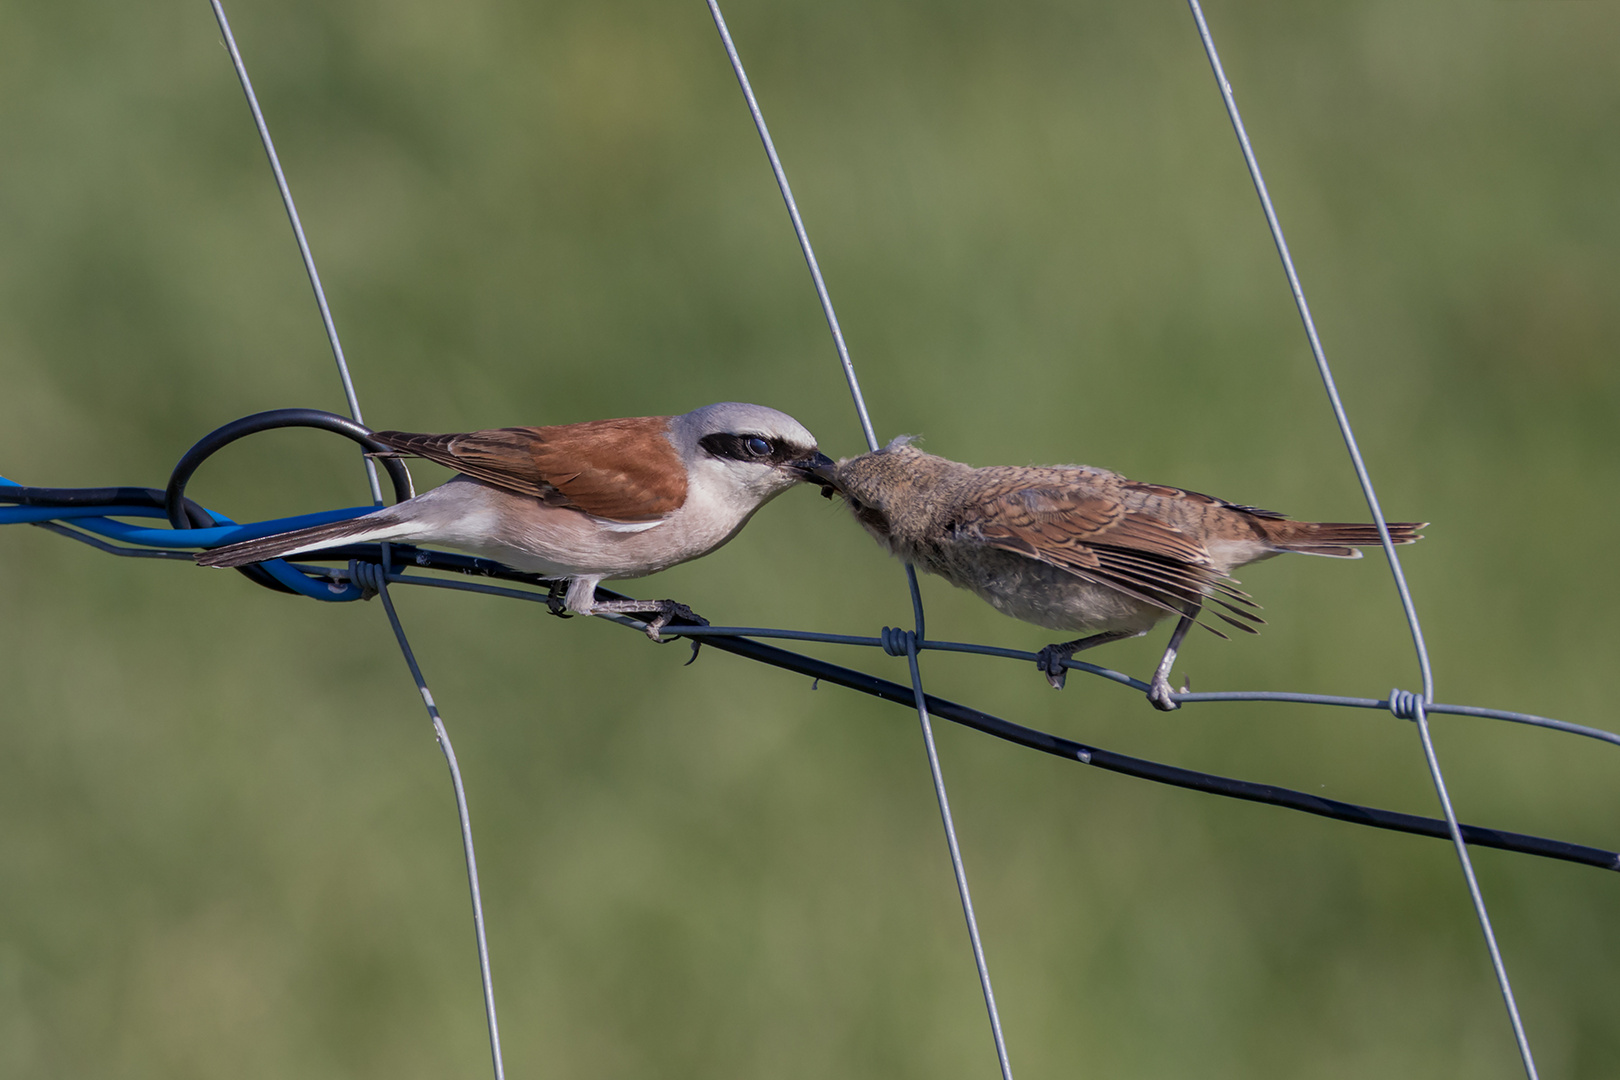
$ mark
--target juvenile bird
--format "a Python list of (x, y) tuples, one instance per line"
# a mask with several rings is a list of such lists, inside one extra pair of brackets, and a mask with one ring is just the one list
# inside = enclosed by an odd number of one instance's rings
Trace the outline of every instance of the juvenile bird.
[[(1179, 620), (1151, 682), (1148, 698), (1160, 710), (1178, 708), (1168, 676), (1184, 637), (1195, 623), (1223, 638), (1227, 636), (1206, 621), (1206, 607), (1227, 624), (1253, 634), (1262, 622), (1254, 603), (1228, 575), (1234, 568), (1287, 552), (1360, 559), (1358, 548), (1381, 543), (1375, 525), (1298, 522), (1279, 514), (1172, 487), (1136, 482), (1102, 468), (1078, 466), (976, 468), (923, 452), (901, 438), (880, 449), (817, 471), (825, 495), (840, 493), (857, 520), (888, 552), (979, 596), (1001, 612), (1046, 628), (1085, 636), (1041, 649), (1037, 664), (1055, 689), (1064, 686), (1064, 661), (1083, 649), (1144, 634), (1167, 615)], [(1422, 523), (1388, 524), (1393, 543), (1413, 543)]]
[(431, 491), (365, 516), (212, 549), (195, 556), (203, 566), (234, 567), (347, 543), (391, 541), (440, 544), (569, 583), (562, 604), (573, 614), (656, 613), (647, 628), (653, 639), (672, 616), (691, 612), (673, 601), (594, 601), (594, 589), (602, 580), (641, 577), (705, 555), (729, 541), (764, 503), (833, 462), (818, 451), (814, 436), (789, 415), (758, 405), (720, 402), (682, 415), (600, 420), (559, 426), (508, 428), (438, 436), (381, 430), (373, 436), (400, 456), (418, 456), (457, 470), (459, 475)]

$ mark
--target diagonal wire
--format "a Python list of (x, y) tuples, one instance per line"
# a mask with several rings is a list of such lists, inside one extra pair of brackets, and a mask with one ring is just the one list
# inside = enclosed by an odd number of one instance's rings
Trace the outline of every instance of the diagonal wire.
[(912, 689), (938, 805), (947, 841), (952, 868), (969, 933), (971, 947), (991, 1026), (999, 1067), (1004, 1080), (1012, 1080), (1012, 1073), (986, 959), (984, 953), (937, 750), (919, 666), (918, 653), (924, 630), (924, 614), (914, 568), (909, 563), (906, 567), (914, 611), (915, 631), (906, 638), (906, 650)]
[[(717, 1), (705, 0), (765, 150), (791, 220), (837, 350), (869, 450), (876, 451), (879, 445), (840, 325), (790, 185), (749, 80)], [(1003, 1077), (1012, 1080), (998, 1012), (976, 920), (940, 765), (938, 760), (916, 656), (918, 646), (924, 637), (923, 607), (914, 567), (905, 565), (916, 627), (910, 641), (910, 671), (932, 779), (951, 856), (953, 869)]]
[(495, 1080), (505, 1080), (500, 1044), (480, 887), (468, 808), (460, 769), (450, 738), (432, 694), (425, 681), (388, 592), (385, 567), (375, 567), (375, 584), (402, 653), (434, 728), (436, 740), (446, 760), (453, 784), (473, 910), (481, 979)]
[(1189, 0), (1202, 41), (1282, 263), (1320, 375), (1339, 429), (1348, 451), (1359, 483), (1374, 519), (1392, 571), (1417, 654), (1422, 677), (1425, 701), (1432, 701), (1434, 689), (1431, 667), (1417, 613), (1398, 557), (1388, 531), (1386, 521), (1319, 338), (1318, 332), (1260, 168), (1198, 0)]
[[(209, 0), (251, 112), (297, 243), (306, 273), (311, 283), (322, 321), (339, 373), (351, 417), (358, 423), (364, 423), (357, 396), (319, 274), (291, 193), (261, 109), (220, 0)], [(382, 493), (374, 462), (368, 457), (363, 459), (375, 505), (382, 505)]]
[(1383, 514), (1330, 369), (1277, 216), (1199, 1), (1188, 0), (1198, 31), (1270, 229), (1339, 428), (1384, 547), (1412, 637), (1422, 675), (1423, 694), (1414, 711), (1428, 770), (1445, 814), (1478, 921), (1484, 935), (1526, 1074), (1532, 1080), (1537, 1080), (1537, 1070), (1509, 980), (1465, 842), (1457, 826), (1439, 762), (1431, 741), (1423, 706), (1434, 701), (1433, 674), (1416, 610)]
[[(450, 738), (420, 670), (386, 588), (386, 580), (379, 573), (378, 590), (401, 651), (424, 702), (449, 770), (454, 790), (473, 910), (480, 972), (495, 1079), (505, 1080), (472, 833), (463, 782)], [(220, 0), (209, 0), (251, 112), (297, 242), (306, 272), (310, 281), (353, 419), (363, 424), (360, 407), (320, 277), (272, 139)], [(382, 505), (382, 493), (374, 461), (362, 458), (375, 505)], [(385, 564), (389, 556), (386, 544), (382, 549)]]
[(705, 0), (720, 36), (762, 142), (791, 220), (837, 350), (869, 450), (877, 450), (879, 445), (839, 323), (790, 185), (738, 53), (716, 0)]
[(1414, 715), (1426, 760), (1435, 781), (1437, 792), (1451, 837), (1463, 870), (1468, 890), (1483, 931), (1494, 970), (1500, 986), (1527, 1075), (1532, 1080), (1536, 1080), (1537, 1072), (1508, 976), (1457, 818), (1444, 782), (1434, 748), (1423, 701), (1413, 702)]

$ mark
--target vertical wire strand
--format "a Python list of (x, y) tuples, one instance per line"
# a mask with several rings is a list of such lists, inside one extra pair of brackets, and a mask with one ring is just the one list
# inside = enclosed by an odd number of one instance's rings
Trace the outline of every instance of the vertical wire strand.
[(930, 718), (926, 705), (918, 660), (918, 640), (914, 637), (908, 644), (908, 662), (917, 710), (937, 802), (945, 833), (954, 876), (969, 935), (982, 993), (989, 1018), (999, 1067), (1003, 1080), (1014, 1080), (1004, 1039), (992, 984), (977, 924), (964, 864), (961, 855)]
[(1372, 514), (1393, 575), (1417, 655), (1421, 673), (1425, 702), (1432, 703), (1434, 690), (1431, 666), (1418, 616), (1383, 513), (1330, 368), (1288, 246), (1236, 102), (1198, 0), (1188, 0), (1207, 56), (1213, 71), (1279, 255), (1317, 367), (1363, 494)]
[[(717, 1), (705, 0), (770, 163), (831, 332), (869, 451), (878, 449), (879, 445), (842, 331), (789, 182), (740, 57)], [(913, 605), (915, 629), (910, 649), (910, 670), (932, 778), (991, 1027), (1003, 1080), (1012, 1080), (998, 1012), (973, 907), (925, 702), (916, 647), (923, 638), (924, 622), (923, 607), (914, 568), (907, 563), (908, 586)]]
[(1526, 1073), (1530, 1080), (1539, 1080), (1528, 1040), (1500, 951), (1465, 843), (1441, 771), (1433, 744), (1424, 703), (1418, 700), (1414, 705), (1414, 721), (1417, 726), (1426, 760), (1458, 858), (1461, 864), (1471, 899), (1482, 928), (1492, 963), (1504, 1000)]
[[(351, 417), (358, 423), (364, 423), (357, 395), (319, 274), (288, 184), (252, 84), (220, 0), (209, 0), (252, 115), (299, 249), (305, 270), (313, 290), (329, 345), (335, 360)], [(382, 492), (375, 464), (368, 456), (363, 461), (375, 505), (382, 505)]]
[(1414, 643), (1423, 682), (1423, 695), (1416, 711), (1416, 720), (1428, 768), (1466, 881), (1477, 920), (1484, 936), (1524, 1068), (1529, 1080), (1537, 1080), (1537, 1070), (1488, 912), (1454, 813), (1430, 734), (1423, 706), (1433, 702), (1434, 688), (1432, 670), (1416, 610), (1371, 480), (1340, 397), (1283, 232), (1199, 1), (1188, 0), (1198, 31), (1281, 260), (1320, 375), (1360, 485), (1376, 523)]
[(878, 443), (855, 371), (829, 294), (784, 169), (726, 23), (716, 0), (705, 0), (728, 55), (734, 74), (744, 95), (756, 129), (763, 144), (814, 284), (826, 320), (834, 341), (869, 450), (878, 450)]
[(905, 567), (914, 618), (914, 633), (908, 645), (908, 661), (915, 702), (958, 893), (968, 930), (971, 947), (991, 1028), (999, 1066), (1003, 1080), (1012, 1080), (1012, 1073), (987, 962), (984, 952), (937, 749), (922, 682), (918, 655), (925, 641), (925, 614), (915, 567), (908, 562)]
[(435, 701), (425, 681), (390, 597), (385, 572), (377, 574), (378, 592), (406, 663), (434, 728), (436, 740), (446, 760), (454, 790), (473, 912), (487, 1027), (495, 1080), (504, 1080), (504, 1071), (479, 881), (468, 807), (461, 773), (451, 740)]
[[(428, 712), (451, 775), (473, 910), (477, 950), (495, 1080), (505, 1080), (483, 913), (469, 814), (462, 777), (450, 738), (386, 589), (386, 566), (378, 578), (379, 591), (394, 634)], [(268, 127), (220, 0), (209, 0), (257, 128), (310, 281), (353, 419), (363, 424), (361, 410), (321, 280)], [(381, 486), (374, 461), (366, 456), (363, 462), (375, 505), (382, 505)], [(384, 561), (388, 559), (388, 547), (384, 545)]]

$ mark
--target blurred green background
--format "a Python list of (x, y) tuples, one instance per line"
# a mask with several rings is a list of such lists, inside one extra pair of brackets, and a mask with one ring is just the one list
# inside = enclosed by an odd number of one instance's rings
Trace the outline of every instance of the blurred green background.
[[(319, 605), (178, 565), (114, 559), (25, 526), (0, 530), (0, 1075), (8, 1077), (425, 1077), (486, 1075), (486, 1048), (464, 877), (446, 771), (378, 605)], [(931, 451), (979, 464), (1083, 461), (1316, 519), (1366, 516), (1187, 10), (1178, 4), (735, 1), (727, 12), (800, 198), (882, 437), (917, 432)], [(400, 610), (450, 725), (469, 782), (510, 1075), (561, 1077), (986, 1077), (995, 1067), (914, 717), (905, 710), (710, 651), (697, 663), (602, 622), (550, 620), (530, 605), (399, 589)], [(1209, 11), (1387, 513), (1434, 524), (1405, 558), (1444, 700), (1525, 710), (1611, 728), (1620, 580), (1608, 564), (1620, 477), (1620, 6), (1588, 3), (1219, 4)], [(681, 411), (715, 400), (760, 401), (794, 413), (837, 455), (856, 452), (860, 434), (802, 262), (711, 22), (700, 2), (241, 3), (230, 8), (328, 287), (369, 422), (435, 431)], [(938, 737), (1018, 1077), (1513, 1077), (1520, 1067), (1450, 847), (1093, 772), (942, 724)], [(158, 485), (194, 438), (239, 414), (343, 400), (287, 226), (207, 5), (0, 2), (0, 474), (34, 485)], [(1429, 815), (1436, 809), (1412, 726), (1374, 712), (1231, 704), (1156, 714), (1137, 693), (1077, 674), (1059, 695), (1023, 664), (933, 654), (923, 664), (933, 691), (1109, 749)], [(1475, 857), (1544, 1077), (1609, 1077), (1620, 1046), (1620, 879), (1589, 868), (1482, 850)], [(1377, 696), (1419, 681), (1389, 575), (1377, 556), (1359, 564), (1281, 559), (1243, 574), (1271, 622), (1258, 640), (1193, 639), (1178, 668), (1199, 689), (1270, 688)], [(910, 619), (902, 573), (834, 506), (807, 489), (786, 494), (720, 554), (628, 588), (686, 600), (715, 621), (869, 633)], [(1617, 847), (1620, 749), (1485, 721), (1438, 718), (1436, 739), (1464, 820)], [(348, 444), (317, 433), (272, 433), (210, 461), (191, 493), (240, 520), (354, 504), (365, 490)], [(1034, 649), (1048, 637), (928, 580), (930, 634)], [(1164, 633), (1095, 658), (1144, 676)], [(817, 654), (903, 679), (899, 660), (827, 647)]]

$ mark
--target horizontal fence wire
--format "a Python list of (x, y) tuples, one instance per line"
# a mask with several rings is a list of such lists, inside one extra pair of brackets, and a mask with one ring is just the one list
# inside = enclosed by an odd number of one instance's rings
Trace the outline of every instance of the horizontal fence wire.
[[(1443, 839), (1449, 836), (1444, 820), (1329, 799), (1265, 783), (1232, 778), (1129, 756), (1012, 722), (978, 709), (928, 694), (926, 702), (931, 714), (1020, 746), (1124, 775), (1208, 794), (1274, 805), (1354, 824)], [(685, 638), (719, 650), (905, 706), (914, 707), (913, 688), (844, 666), (764, 644), (770, 639), (865, 648), (904, 658), (906, 645), (893, 634), (853, 635), (784, 628), (681, 625), (678, 621), (660, 631), (663, 638)], [(399, 544), (390, 545), (393, 567), (385, 578), (391, 584), (454, 590), (547, 605), (552, 580), (480, 558)], [(1461, 825), (1468, 843), (1620, 871), (1620, 852), (1487, 827)], [(353, 564), (377, 564), (383, 559), (380, 544), (356, 544), (304, 555), (288, 566), (339, 602), (362, 599), (365, 591), (351, 587)], [(1240, 702), (1348, 707), (1404, 715), (1399, 694), (1384, 699), (1274, 691), (1229, 691), (1175, 695), (1186, 705)], [(1620, 746), (1620, 734), (1531, 714), (1436, 702), (1425, 707), (1428, 712), (1523, 724)], [(58, 522), (35, 523), (113, 554), (191, 560), (192, 552), (177, 548), (154, 550), (109, 544), (99, 537)], [(975, 643), (918, 640), (918, 652), (936, 651), (983, 656), (1035, 665), (1036, 653)], [(1066, 667), (1144, 693), (1148, 684), (1119, 671), (1071, 659)], [(595, 616), (644, 634), (646, 622), (624, 615)], [(31, 489), (0, 486), (0, 504)], [(599, 587), (598, 600), (627, 600), (625, 594)], [(189, 531), (156, 529), (178, 543), (189, 540)], [(72, 525), (103, 524), (92, 518), (75, 518)], [(0, 525), (14, 511), (0, 505)], [(328, 559), (341, 565), (314, 565)]]

